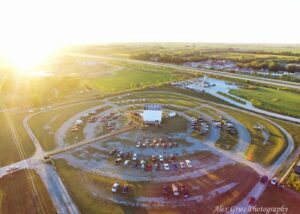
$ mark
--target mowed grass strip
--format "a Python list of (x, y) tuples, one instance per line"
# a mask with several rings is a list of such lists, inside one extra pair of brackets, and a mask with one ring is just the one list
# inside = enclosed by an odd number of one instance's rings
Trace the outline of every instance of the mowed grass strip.
[(65, 122), (69, 119), (76, 114), (89, 108), (103, 104), (103, 101), (93, 101), (91, 102), (73, 105), (71, 106), (49, 111), (38, 114), (29, 119), (29, 125), (32, 130), (42, 146), (45, 151), (50, 151), (56, 148), (55, 139), (55, 133), (60, 127)]
[[(0, 112), (0, 122), (1, 126), (0, 133), (0, 166), (5, 166), (29, 157), (33, 155), (35, 151), (35, 148), (31, 140), (28, 135), (23, 126), (23, 120), (26, 115), (25, 113), (18, 113)], [(19, 140), (17, 145), (13, 136), (13, 130), (11, 129), (12, 125), (9, 125), (8, 118), (10, 118), (16, 134)], [(24, 156), (21, 156), (20, 150), (22, 151)]]
[(232, 94), (248, 100), (252, 102), (254, 106), (260, 108), (271, 111), (292, 116), (296, 117), (300, 117), (300, 113), (299, 109), (300, 103), (300, 93), (295, 93), (287, 91), (281, 90), (283, 89), (278, 90), (270, 88), (258, 87), (246, 87), (229, 91)]
[[(287, 146), (287, 143), (285, 137), (281, 131), (276, 127), (274, 125), (263, 119), (246, 113), (238, 112), (224, 108), (218, 107), (228, 113), (234, 117), (246, 127), (250, 133), (251, 137), (251, 144), (248, 148), (245, 153), (246, 158), (251, 161), (257, 162), (264, 165), (264, 166), (268, 166), (274, 162), (283, 152)], [(263, 144), (264, 138), (261, 131), (253, 127), (259, 124), (263, 125), (270, 136), (266, 144)]]
[[(16, 172), (6, 175), (0, 179), (0, 214), (37, 213), (46, 213), (53, 214), (57, 213), (52, 201), (45, 187), (40, 178), (34, 171), (30, 171), (31, 173), (29, 178), (24, 169)], [(30, 183), (31, 178), (37, 189), (37, 196), (34, 192)], [(36, 201), (40, 197), (42, 202), (37, 204)]]

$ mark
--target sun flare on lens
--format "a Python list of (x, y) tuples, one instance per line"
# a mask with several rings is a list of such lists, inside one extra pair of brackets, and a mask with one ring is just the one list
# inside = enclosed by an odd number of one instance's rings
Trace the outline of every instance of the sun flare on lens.
[(6, 46), (4, 49), (2, 46), (0, 56), (1, 57), (20, 74), (24, 75), (32, 73), (35, 67), (46, 61), (56, 50), (58, 48), (54, 45), (48, 45), (44, 43), (43, 45), (37, 44), (23, 44), (25, 43), (21, 44), (15, 45), (17, 44)]

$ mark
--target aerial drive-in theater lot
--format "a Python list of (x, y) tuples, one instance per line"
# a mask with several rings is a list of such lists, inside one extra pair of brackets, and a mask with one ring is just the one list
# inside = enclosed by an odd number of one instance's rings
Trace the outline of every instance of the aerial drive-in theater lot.
[[(6, 139), (9, 144), (1, 149), (0, 191), (1, 211), (8, 214), (11, 205), (8, 201), (15, 200), (18, 206), (14, 207), (17, 213), (25, 209), (32, 209), (35, 213), (211, 213), (221, 206), (233, 213), (243, 213), (236, 209), (249, 210), (255, 207), (286, 206), (292, 214), (299, 212), (299, 199), (295, 190), (297, 186), (295, 168), (296, 164), (295, 160), (299, 142), (299, 126), (288, 119), (299, 120), (291, 115), (286, 115), (250, 104), (247, 97), (238, 97), (236, 91), (245, 90), (242, 85), (229, 80), (190, 71), (184, 72), (183, 68), (171, 68), (158, 65), (129, 62), (122, 62), (114, 58), (106, 59), (83, 55), (77, 56), (67, 56), (69, 63), (74, 58), (77, 63), (81, 60), (84, 66), (71, 75), (84, 78), (78, 89), (71, 91), (64, 102), (58, 102), (37, 108), (27, 108), (0, 112), (2, 116), (0, 120), (9, 125), (0, 132), (1, 139)], [(35, 203), (25, 203), (23, 196), (12, 199), (6, 194), (14, 189), (14, 182), (24, 182), (28, 180), (28, 187), (17, 185), (18, 191), (25, 191), (27, 197), (37, 198)], [(86, 64), (93, 60), (100, 64), (99, 73), (92, 69), (91, 73), (84, 69)], [(125, 80), (118, 83), (113, 81), (106, 85), (101, 82), (114, 76)], [(137, 70), (136, 76), (126, 80), (129, 70)], [(157, 77), (150, 79), (147, 75), (157, 69)], [(276, 201), (278, 197), (282, 198), (280, 203)]]

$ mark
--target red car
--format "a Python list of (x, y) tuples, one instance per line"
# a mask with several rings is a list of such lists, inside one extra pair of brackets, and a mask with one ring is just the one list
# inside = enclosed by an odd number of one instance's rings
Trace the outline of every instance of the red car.
[(254, 197), (250, 197), (248, 200), (248, 204), (252, 206), (255, 204), (256, 200), (256, 198)]
[(152, 164), (147, 164), (145, 168), (145, 171), (152, 171)]

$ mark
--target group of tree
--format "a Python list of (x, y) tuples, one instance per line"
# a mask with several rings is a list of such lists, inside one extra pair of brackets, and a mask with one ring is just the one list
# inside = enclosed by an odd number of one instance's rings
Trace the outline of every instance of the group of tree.
[[(291, 64), (286, 65), (287, 62), (294, 62), (294, 60), (283, 63), (279, 63), (275, 60), (268, 60), (258, 59), (253, 56), (246, 56), (244, 55), (235, 57), (231, 56), (230, 57), (221, 54), (217, 55), (209, 55), (212, 53), (202, 53), (196, 52), (184, 53), (186, 52), (180, 53), (155, 53), (148, 52), (146, 53), (136, 54), (131, 56), (131, 58), (141, 60), (152, 61), (156, 61), (165, 63), (182, 64), (186, 62), (198, 62), (210, 60), (222, 60), (236, 62), (238, 67), (243, 68), (250, 68), (254, 70), (267, 69), (274, 72), (279, 71), (300, 72), (300, 66), (295, 65)], [(295, 62), (298, 63), (298, 61)]]

